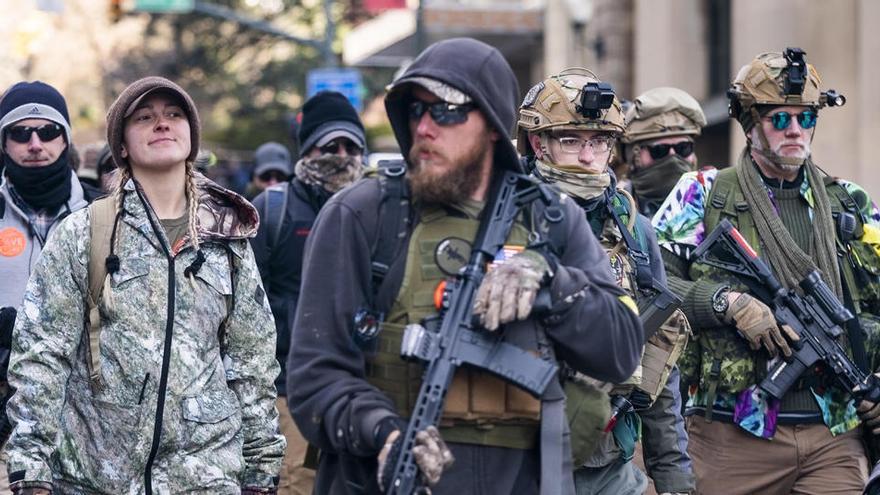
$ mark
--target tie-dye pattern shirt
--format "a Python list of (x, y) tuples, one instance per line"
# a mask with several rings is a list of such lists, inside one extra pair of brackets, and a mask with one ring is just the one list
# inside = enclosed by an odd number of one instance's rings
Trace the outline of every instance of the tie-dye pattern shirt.
[[(694, 251), (702, 242), (707, 234), (703, 221), (706, 211), (706, 204), (718, 173), (717, 169), (709, 168), (684, 174), (652, 219), (660, 246), (690, 263)], [(779, 407), (778, 401), (768, 397), (754, 385), (737, 393), (717, 393), (712, 407), (721, 410), (733, 411), (733, 421), (744, 429), (759, 437), (770, 438), (775, 432)], [(855, 428), (859, 423), (852, 401), (846, 401), (846, 395), (834, 389), (818, 390), (812, 389), (813, 394), (822, 412), (824, 422), (835, 435)], [(880, 211), (863, 188), (852, 182), (838, 180), (859, 206), (865, 232), (860, 240), (871, 244), (880, 255)], [(689, 395), (688, 407), (708, 407), (706, 393), (694, 387)], [(814, 200), (809, 181), (805, 178), (800, 185), (800, 194), (810, 207), (810, 215), (812, 219)], [(767, 192), (772, 204), (776, 206), (773, 190), (768, 187)]]

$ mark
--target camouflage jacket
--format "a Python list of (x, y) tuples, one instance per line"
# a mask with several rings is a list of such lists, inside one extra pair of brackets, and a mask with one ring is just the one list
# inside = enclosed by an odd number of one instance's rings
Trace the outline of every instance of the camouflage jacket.
[[(10, 482), (15, 487), (38, 486), (53, 487), (56, 493), (238, 493), (242, 486), (269, 488), (275, 485), (286, 442), (279, 432), (273, 382), (279, 370), (274, 354), (275, 336), (271, 313), (247, 239), (257, 230), (257, 212), (242, 198), (199, 176), (199, 233), (205, 260), (193, 278), (184, 273), (197, 257), (185, 237), (172, 248), (142, 192), (131, 181), (124, 187), (124, 209), (118, 218), (116, 252), (121, 268), (109, 276), (99, 305), (103, 323), (100, 338), (100, 390), (91, 390), (85, 358), (89, 340), (84, 328), (90, 245), (89, 209), (70, 215), (50, 238), (29, 282), (14, 332), (9, 380), (16, 391), (7, 408), (14, 430), (8, 444)], [(221, 346), (219, 330), (225, 324)]]

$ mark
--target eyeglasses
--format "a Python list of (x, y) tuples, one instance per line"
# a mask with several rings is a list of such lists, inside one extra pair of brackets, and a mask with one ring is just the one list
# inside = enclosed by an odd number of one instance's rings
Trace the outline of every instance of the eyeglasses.
[[(790, 112), (780, 111), (768, 117), (776, 130), (782, 130), (786, 129), (791, 125), (792, 119), (792, 114)], [(817, 112), (810, 110), (806, 110), (794, 115), (802, 129), (810, 129), (816, 126), (817, 120)]]
[(609, 151), (614, 141), (613, 137), (599, 136), (588, 139), (583, 139), (571, 136), (566, 136), (560, 137), (552, 136), (559, 144), (562, 152), (568, 154), (579, 154), (585, 146), (589, 146), (593, 153), (604, 153)]
[(319, 147), (319, 151), (323, 154), (337, 154), (341, 146), (344, 147), (348, 155), (359, 155), (363, 153), (363, 149), (348, 139), (338, 139), (330, 142), (323, 146)]
[(408, 104), (409, 118), (414, 121), (421, 119), (425, 112), (429, 112), (434, 122), (441, 126), (449, 126), (464, 123), (467, 119), (468, 113), (477, 107), (472, 104), (465, 104), (459, 105), (441, 101), (429, 103), (419, 100), (415, 100)]
[(263, 173), (258, 176), (259, 179), (264, 182), (268, 182), (274, 180), (277, 182), (285, 182), (288, 178), (287, 174), (280, 171), (275, 170), (271, 170)]
[(648, 151), (652, 159), (657, 160), (661, 159), (669, 155), (670, 148), (674, 150), (676, 154), (683, 158), (689, 157), (694, 151), (694, 143), (691, 141), (684, 141), (672, 144), (656, 144), (647, 146)]
[(14, 141), (20, 143), (26, 143), (30, 141), (32, 133), (36, 132), (39, 139), (43, 142), (48, 142), (53, 140), (60, 136), (63, 132), (63, 128), (59, 124), (49, 123), (38, 127), (24, 126), (16, 126), (10, 127), (7, 131), (7, 136)]

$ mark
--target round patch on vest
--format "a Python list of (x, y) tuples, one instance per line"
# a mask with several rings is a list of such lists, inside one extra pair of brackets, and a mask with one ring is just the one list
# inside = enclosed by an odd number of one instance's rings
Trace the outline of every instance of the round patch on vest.
[(7, 228), (0, 230), (0, 255), (7, 257), (14, 257), (23, 253), (26, 246), (26, 236), (20, 231), (12, 227), (7, 227)]
[(457, 237), (449, 237), (440, 241), (437, 246), (434, 253), (435, 263), (443, 273), (449, 276), (456, 276), (463, 267), (467, 265), (470, 257), (472, 246), (468, 241)]

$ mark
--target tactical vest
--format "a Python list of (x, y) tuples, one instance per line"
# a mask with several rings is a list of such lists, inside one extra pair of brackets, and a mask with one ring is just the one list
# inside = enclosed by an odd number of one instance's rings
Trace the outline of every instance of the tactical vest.
[[(748, 347), (747, 342), (725, 327), (701, 330), (699, 355), (690, 355), (687, 360), (689, 364), (682, 369), (683, 374), (697, 374), (700, 388), (708, 392), (709, 402), (713, 400), (716, 392), (738, 392), (760, 381), (766, 373), (766, 360)], [(842, 280), (853, 300), (855, 312), (859, 314), (868, 301), (876, 298), (871, 291), (876, 292), (877, 270), (880, 266), (880, 259), (871, 247), (858, 240), (863, 235), (864, 227), (858, 205), (842, 185), (831, 178), (826, 178), (825, 183), (833, 216), (837, 224), (842, 214), (849, 213), (855, 220), (855, 224), (848, 229), (847, 239), (842, 239), (840, 227), (835, 233), (839, 256), (843, 255), (845, 262), (840, 263)], [(760, 254), (762, 247), (751, 211), (737, 178), (735, 167), (719, 170), (711, 192), (706, 200), (704, 219), (705, 232), (711, 232), (724, 217), (732, 222), (749, 243)], [(696, 280), (704, 275), (706, 268), (693, 264), (690, 271), (691, 280)], [(851, 352), (846, 338), (842, 340), (842, 344)], [(863, 280), (869, 275), (874, 280)]]
[[(646, 342), (641, 362), (631, 378), (616, 387), (613, 393), (624, 393), (636, 388), (648, 394), (652, 404), (664, 387), (671, 371), (686, 346), (690, 333), (689, 323), (681, 310), (676, 310)], [(619, 190), (611, 197), (609, 207), (613, 214), (604, 223), (599, 239), (608, 254), (613, 274), (618, 285), (636, 300), (643, 296), (637, 281), (636, 267), (630, 255), (633, 250), (627, 243), (627, 238), (621, 234), (621, 226), (614, 217), (618, 218), (631, 235), (631, 241), (638, 244), (635, 248), (645, 254), (649, 251), (648, 237), (636, 219), (628, 194)], [(650, 272), (650, 262), (645, 266)]]
[[(391, 397), (399, 414), (407, 418), (413, 410), (420, 386), (424, 366), (403, 361), (399, 356), (404, 325), (421, 322), (426, 317), (436, 314), (435, 295), (438, 285), (448, 277), (440, 270), (435, 259), (436, 246), (444, 239), (455, 237), (472, 242), (479, 226), (479, 220), (450, 215), (441, 207), (421, 210), (420, 220), (414, 229), (407, 247), (405, 272), (396, 298), (382, 326), (376, 351), (367, 361), (367, 380)], [(441, 426), (444, 439), (448, 441), (516, 448), (531, 448), (536, 445), (539, 428), (541, 402), (527, 392), (488, 373), (462, 366), (456, 372), (447, 395)], [(513, 226), (507, 245), (523, 248), (528, 244), (528, 231), (518, 223)]]

